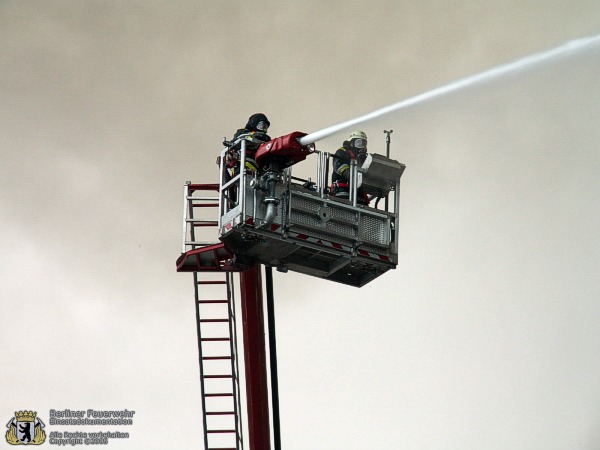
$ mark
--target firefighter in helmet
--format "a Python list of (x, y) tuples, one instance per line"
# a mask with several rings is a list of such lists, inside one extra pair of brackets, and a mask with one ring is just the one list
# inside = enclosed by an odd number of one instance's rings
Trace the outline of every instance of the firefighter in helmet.
[[(237, 130), (232, 140), (223, 142), (228, 148), (223, 161), (225, 168), (223, 173), (224, 179), (222, 180), (225, 184), (240, 173), (241, 155), (242, 140), (246, 142), (245, 168), (252, 173), (257, 171), (258, 167), (255, 161), (255, 155), (257, 150), (261, 143), (270, 141), (271, 139), (267, 133), (270, 123), (266, 115), (261, 113), (257, 113), (250, 116), (245, 127)], [(237, 186), (231, 186), (228, 191), (229, 205), (231, 207), (237, 203)], [(217, 160), (217, 164), (221, 165), (220, 156)]]
[[(331, 194), (336, 197), (347, 199), (349, 198), (349, 189), (350, 167), (351, 161), (356, 161), (357, 165), (361, 166), (365, 159), (367, 154), (367, 135), (362, 131), (354, 131), (333, 156), (333, 163), (332, 184), (330, 190)], [(357, 197), (358, 204), (369, 205), (369, 197), (358, 188)]]
[(254, 172), (258, 169), (255, 159), (255, 154), (261, 143), (270, 141), (271, 139), (267, 133), (270, 123), (266, 115), (261, 113), (257, 113), (250, 116), (245, 127), (237, 130), (231, 142), (230, 151), (226, 157), (226, 164), (228, 168), (232, 170), (232, 176), (239, 174), (239, 167), (241, 159), (240, 153), (242, 140), (246, 140), (246, 159), (245, 164), (246, 168)]

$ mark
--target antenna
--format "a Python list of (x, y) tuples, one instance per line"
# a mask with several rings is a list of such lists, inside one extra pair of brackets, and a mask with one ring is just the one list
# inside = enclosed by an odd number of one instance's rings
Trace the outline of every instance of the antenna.
[[(390, 136), (393, 131), (391, 128), (389, 131), (387, 130), (382, 131), (386, 134), (386, 157), (389, 158), (390, 156), (390, 148), (391, 138)], [(389, 211), (389, 195), (386, 195), (385, 200), (385, 211)]]
[(386, 157), (389, 158), (390, 156), (390, 148), (391, 138), (390, 136), (392, 132), (393, 134), (393, 130), (385, 130), (383, 131), (386, 135)]

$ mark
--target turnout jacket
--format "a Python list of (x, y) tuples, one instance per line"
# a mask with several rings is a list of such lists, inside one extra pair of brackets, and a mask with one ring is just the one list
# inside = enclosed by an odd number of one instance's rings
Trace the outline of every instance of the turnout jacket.
[(255, 154), (261, 143), (270, 141), (271, 139), (269, 135), (261, 131), (251, 131), (245, 128), (237, 130), (233, 138), (233, 144), (230, 151), (227, 155), (226, 166), (233, 169), (235, 174), (239, 169), (239, 163), (241, 159), (240, 151), (241, 149), (241, 141), (246, 139), (246, 167), (251, 170), (256, 171), (257, 167), (255, 160)]
[[(337, 150), (333, 158), (333, 165), (331, 194), (336, 197), (347, 198), (349, 190), (350, 164), (352, 160), (355, 160), (360, 167), (366, 158), (366, 152), (360, 153), (352, 147), (345, 145)], [(358, 196), (357, 202), (364, 205), (369, 205), (369, 197), (359, 188), (357, 192)]]
[(350, 174), (350, 164), (353, 159), (360, 165), (365, 160), (365, 154), (359, 154), (354, 148), (347, 146), (343, 146), (338, 149), (334, 155), (333, 164), (332, 183), (348, 183)]

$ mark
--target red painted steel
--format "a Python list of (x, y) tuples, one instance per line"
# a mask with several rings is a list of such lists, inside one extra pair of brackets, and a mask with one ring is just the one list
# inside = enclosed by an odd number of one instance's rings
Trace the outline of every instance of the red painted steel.
[(177, 272), (183, 272), (221, 271), (233, 271), (238, 270), (233, 265), (233, 253), (222, 243), (218, 243), (212, 245), (190, 250), (180, 256), (176, 262)]
[(261, 273), (259, 264), (240, 273), (240, 283), (244, 346), (248, 424), (250, 450), (270, 450), (269, 397), (268, 393), (267, 364)]
[(259, 166), (264, 167), (271, 160), (277, 160), (282, 168), (288, 167), (306, 159), (306, 157), (314, 152), (314, 147), (304, 147), (298, 143), (298, 139), (306, 135), (306, 133), (297, 131), (284, 136), (278, 137), (268, 142), (261, 144), (256, 152), (255, 159)]
[(206, 191), (210, 191), (210, 190), (214, 191), (219, 192), (220, 186), (218, 183), (207, 183), (203, 184), (189, 184), (189, 190), (190, 194), (197, 190)]

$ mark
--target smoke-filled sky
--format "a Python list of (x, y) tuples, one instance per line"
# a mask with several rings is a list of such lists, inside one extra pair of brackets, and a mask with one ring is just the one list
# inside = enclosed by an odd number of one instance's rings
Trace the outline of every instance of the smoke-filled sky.
[[(174, 272), (181, 239), (181, 188), (185, 181), (214, 182), (219, 144), (255, 112), (265, 112), (271, 120), (270, 135), (316, 131), (462, 78), (599, 31), (600, 3), (595, 0), (437, 1), (151, 1), (43, 1), (3, 0), (0, 4), (0, 337), (0, 419), (8, 423), (16, 410), (31, 409), (47, 422), (49, 410), (136, 410), (129, 440), (110, 440), (111, 449), (202, 449), (200, 401), (192, 276)], [(295, 274), (275, 274), (282, 440), (284, 449), (594, 449), (600, 447), (600, 186), (599, 180), (600, 52), (597, 44), (531, 70), (430, 101), (364, 125), (371, 152), (385, 152), (384, 129), (393, 129), (391, 155), (408, 166), (402, 179), (399, 267), (359, 290)], [(333, 152), (346, 136), (345, 132), (316, 143), (320, 150)], [(308, 161), (297, 169), (308, 176), (316, 165)], [(47, 425), (47, 431), (77, 429)]]

